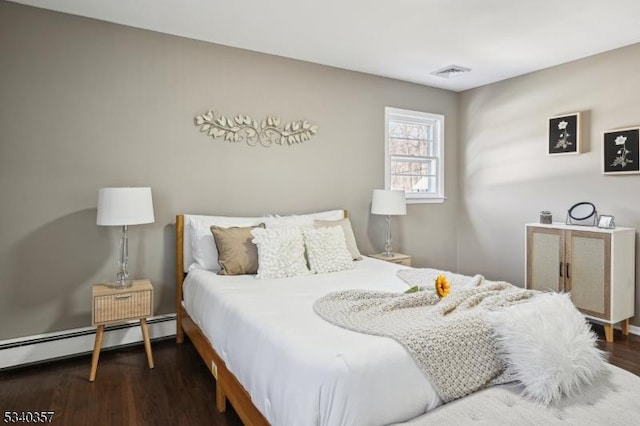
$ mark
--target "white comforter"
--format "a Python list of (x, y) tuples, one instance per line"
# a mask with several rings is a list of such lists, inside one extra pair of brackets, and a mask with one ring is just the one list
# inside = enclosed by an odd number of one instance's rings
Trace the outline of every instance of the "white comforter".
[(365, 257), (351, 271), (274, 280), (260, 280), (250, 276), (221, 276), (205, 271), (190, 271), (184, 285), (184, 303), (187, 311), (211, 342), (230, 370), (250, 394), (254, 404), (272, 425), (381, 425), (408, 420), (440, 405), (441, 401), (432, 386), (403, 347), (392, 339), (353, 332), (328, 323), (314, 313), (312, 305), (315, 300), (332, 291), (348, 289), (366, 289), (401, 292), (409, 287), (395, 275), (402, 266)]

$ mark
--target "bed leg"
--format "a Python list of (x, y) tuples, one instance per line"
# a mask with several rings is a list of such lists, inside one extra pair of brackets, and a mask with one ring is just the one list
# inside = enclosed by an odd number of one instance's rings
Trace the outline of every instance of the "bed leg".
[(184, 341), (184, 331), (180, 325), (177, 326), (176, 339), (176, 343), (178, 344), (182, 344)]
[(605, 336), (606, 342), (610, 343), (614, 341), (613, 324), (605, 324), (604, 326)]
[(621, 326), (622, 334), (626, 336), (627, 335), (629, 335), (629, 319), (626, 319), (621, 322)]
[(223, 390), (219, 380), (216, 380), (216, 407), (219, 412), (222, 413), (226, 412), (226, 396)]
[(176, 343), (181, 345), (184, 341), (184, 330), (182, 326), (182, 320), (180, 312), (178, 312), (176, 316)]

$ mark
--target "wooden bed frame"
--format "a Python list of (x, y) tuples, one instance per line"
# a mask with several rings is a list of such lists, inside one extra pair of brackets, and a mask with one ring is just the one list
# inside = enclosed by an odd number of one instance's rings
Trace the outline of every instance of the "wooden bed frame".
[[(216, 407), (221, 412), (225, 412), (227, 399), (231, 403), (244, 425), (253, 426), (269, 425), (269, 423), (253, 403), (249, 394), (229, 370), (217, 352), (198, 326), (193, 321), (182, 306), (183, 295), (182, 288), (184, 280), (187, 274), (184, 270), (184, 215), (176, 215), (176, 316), (177, 328), (176, 339), (178, 344), (183, 343), (185, 332), (216, 380)], [(479, 394), (493, 395), (502, 390), (497, 387), (486, 389), (475, 394), (447, 404), (446, 410), (441, 407), (414, 420), (421, 420), (420, 424), (429, 424), (431, 419), (436, 420), (440, 418), (449, 420), (455, 418), (454, 423), (467, 423), (471, 420), (478, 420), (474, 417), (468, 417), (470, 413), (482, 412), (486, 415), (493, 416), (494, 411), (482, 411), (478, 407), (487, 405), (481, 399), (479, 403), (474, 402)], [(514, 410), (513, 403), (507, 403), (506, 399), (497, 405), (505, 404), (499, 414), (506, 416)], [(544, 412), (545, 416), (540, 417), (541, 424), (554, 419), (557, 414)], [(344, 218), (348, 217), (348, 211), (344, 210)], [(459, 405), (459, 411), (454, 410)], [(602, 408), (596, 407), (597, 411)], [(637, 399), (634, 395), (633, 400)]]
[(176, 340), (178, 344), (183, 343), (185, 332), (216, 380), (216, 407), (221, 412), (225, 412), (227, 399), (231, 403), (240, 418), (245, 425), (269, 425), (269, 423), (254, 405), (249, 394), (229, 370), (213, 346), (208, 340), (194, 321), (189, 316), (182, 305), (183, 295), (182, 288), (184, 280), (187, 275), (184, 271), (184, 253), (183, 249), (184, 237), (184, 215), (176, 215), (176, 317), (177, 327)]

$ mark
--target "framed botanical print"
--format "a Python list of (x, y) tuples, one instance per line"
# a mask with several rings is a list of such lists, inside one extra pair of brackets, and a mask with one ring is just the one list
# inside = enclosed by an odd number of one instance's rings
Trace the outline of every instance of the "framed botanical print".
[(548, 127), (548, 155), (575, 154), (581, 153), (581, 113), (577, 112), (549, 118)]
[(640, 127), (634, 127), (603, 132), (602, 157), (602, 169), (604, 174), (635, 174), (640, 173)]

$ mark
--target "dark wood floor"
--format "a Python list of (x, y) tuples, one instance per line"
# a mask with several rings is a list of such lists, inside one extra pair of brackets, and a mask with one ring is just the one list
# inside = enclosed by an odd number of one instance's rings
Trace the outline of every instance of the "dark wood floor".
[[(174, 340), (153, 341), (153, 350), (156, 369), (148, 370), (143, 346), (138, 346), (103, 352), (100, 359), (96, 381), (89, 384), (90, 356), (85, 356), (0, 372), (0, 412), (11, 411), (55, 411), (54, 424), (63, 425), (131, 425), (174, 425), (189, 426), (210, 425), (233, 426), (242, 425), (240, 420), (228, 403), (228, 413), (220, 414), (215, 410), (215, 388), (213, 379), (191, 344), (176, 345)], [(616, 330), (614, 343), (605, 343), (602, 327), (593, 326), (600, 337), (599, 346), (610, 354), (610, 362), (640, 376), (640, 336), (623, 336)]]
[(237, 426), (243, 424), (228, 403), (227, 413), (219, 414), (215, 407), (215, 381), (190, 342), (178, 346), (173, 339), (152, 342), (155, 368), (150, 370), (147, 364), (143, 345), (101, 352), (95, 383), (88, 382), (91, 356), (85, 356), (0, 372), (0, 415), (7, 411), (55, 411), (54, 425), (106, 425), (143, 426), (202, 425)]
[(610, 363), (640, 376), (640, 336), (634, 335), (623, 336), (619, 330), (615, 330), (614, 335), (614, 342), (608, 344), (605, 340), (603, 327), (598, 325), (592, 325), (592, 327), (599, 337), (599, 347), (604, 350), (609, 354), (609, 361)]

